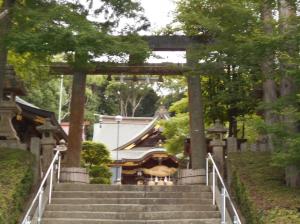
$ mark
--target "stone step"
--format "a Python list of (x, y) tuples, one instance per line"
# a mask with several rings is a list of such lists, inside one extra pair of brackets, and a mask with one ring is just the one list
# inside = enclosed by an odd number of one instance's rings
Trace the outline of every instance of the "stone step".
[(200, 205), (196, 204), (192, 205), (148, 205), (126, 204), (120, 204), (116, 205), (106, 204), (76, 204), (78, 205), (71, 204), (73, 205), (67, 204), (49, 204), (51, 205), (47, 205), (47, 211), (90, 211), (113, 212), (145, 212), (168, 211), (176, 211), (180, 212), (185, 211), (215, 211), (217, 210), (216, 206), (210, 205)]
[(220, 213), (216, 211), (196, 211), (174, 212), (170, 211), (164, 212), (97, 212), (63, 211), (46, 211), (44, 214), (44, 218), (61, 218), (84, 219), (104, 219), (127, 220), (155, 220), (160, 219), (158, 220), (177, 219), (179, 220), (184, 219), (203, 219), (216, 218), (220, 218)]
[(53, 198), (52, 201), (53, 204), (139, 204), (143, 205), (148, 204), (154, 204), (158, 205), (163, 204), (167, 204), (171, 205), (178, 204), (197, 204), (202, 205), (209, 204), (213, 203), (211, 199), (204, 198), (206, 199), (200, 198), (187, 198), (189, 199), (183, 198)]
[(98, 191), (54, 191), (53, 193), (53, 197), (56, 198), (112, 198), (110, 197), (117, 198), (204, 198), (208, 199), (213, 197), (211, 192), (153, 192), (131, 191)]
[(63, 183), (55, 186), (53, 193), (52, 204), (48, 204), (41, 224), (138, 224), (218, 224), (221, 222), (220, 217), (220, 213), (217, 209), (217, 207), (212, 205), (212, 194), (210, 188), (204, 185), (148, 186), (124, 185), (111, 185), (83, 184)]
[(139, 220), (116, 220), (110, 219), (112, 220), (94, 219), (74, 219), (54, 218), (47, 218), (43, 219), (42, 224), (220, 224), (222, 220), (218, 219), (184, 219), (180, 220), (176, 219), (162, 220), (149, 220), (145, 221)]
[(57, 185), (54, 187), (55, 191), (136, 191), (157, 192), (193, 192), (206, 191), (210, 191), (210, 188), (204, 185), (185, 185), (163, 186), (148, 186), (126, 185), (112, 185), (90, 184), (79, 184), (65, 183), (61, 183)]

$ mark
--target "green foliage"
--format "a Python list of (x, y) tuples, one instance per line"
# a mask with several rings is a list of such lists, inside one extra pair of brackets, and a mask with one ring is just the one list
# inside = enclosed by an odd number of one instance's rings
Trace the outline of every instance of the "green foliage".
[(88, 168), (91, 181), (91, 183), (106, 184), (110, 184), (110, 178), (112, 174), (107, 166), (111, 163), (110, 154), (105, 145), (102, 144), (89, 141), (85, 141), (87, 142), (83, 142), (82, 151), (81, 153), (82, 161), (83, 166)]
[(253, 115), (255, 114), (251, 115), (247, 115), (243, 117), (239, 117), (238, 120), (239, 121), (244, 123), (245, 127), (245, 134), (244, 138), (247, 139), (248, 143), (255, 143), (260, 137), (262, 135), (266, 133), (266, 126), (264, 121), (262, 117), (257, 115)]
[(160, 98), (155, 91), (151, 88), (146, 94), (142, 100), (139, 107), (138, 107), (136, 111), (135, 116), (140, 117), (150, 117), (154, 116), (155, 112), (157, 111), (158, 105)]
[(172, 112), (176, 114), (186, 113), (188, 108), (188, 99), (189, 101), (188, 97), (185, 97), (181, 99), (180, 100), (173, 103), (170, 108), (169, 110), (172, 114)]
[(245, 122), (248, 130), (247, 137), (249, 136), (251, 140), (259, 139), (259, 137), (268, 134), (272, 135), (272, 141), (275, 149), (272, 155), (273, 159), (273, 165), (280, 166), (278, 167), (295, 166), (300, 167), (300, 151), (299, 147), (300, 143), (300, 134), (297, 130), (297, 125), (295, 121), (299, 120), (300, 116), (298, 109), (290, 103), (284, 102), (287, 100), (279, 99), (277, 102), (271, 105), (267, 105), (267, 107), (272, 107), (272, 109), (277, 116), (281, 118), (281, 119), (271, 124), (267, 124), (260, 117), (256, 116), (246, 117)]
[[(122, 56), (125, 54), (130, 54), (147, 55), (149, 50), (145, 42), (131, 31), (132, 34), (122, 38), (110, 35), (109, 30), (117, 24), (121, 16), (133, 18), (137, 15), (136, 10), (139, 10), (139, 4), (134, 3), (130, 0), (126, 1), (118, 1), (116, 5), (114, 0), (102, 1), (102, 8), (109, 9), (108, 12), (119, 16), (111, 16), (105, 23), (97, 22), (92, 22), (87, 19), (87, 15), (92, 12), (78, 2), (73, 3), (69, 2), (39, 2), (36, 4), (25, 3), (16, 5), (14, 17), (14, 25), (8, 39), (8, 46), (16, 52), (22, 54), (30, 52), (31, 54), (46, 57), (62, 54), (65, 56), (65, 60), (78, 69), (85, 69), (91, 66), (87, 63), (103, 55), (112, 56)], [(100, 10), (96, 13), (105, 12), (107, 11)]]
[[(59, 89), (60, 85), (59, 84), (59, 80), (55, 79), (54, 79), (47, 82), (42, 82), (38, 88), (35, 87), (31, 87), (27, 88), (28, 92), (28, 94), (24, 97), (23, 98), (29, 102), (43, 109), (44, 109), (55, 112), (56, 114), (58, 111), (58, 107), (59, 101), (58, 103), (59, 95)], [(25, 83), (28, 84), (30, 83)]]
[(162, 134), (166, 137), (165, 146), (168, 151), (169, 152), (175, 155), (181, 153), (183, 153), (182, 152), (184, 148), (184, 143), (186, 139), (189, 134), (189, 115), (187, 111), (188, 111), (188, 97), (184, 97), (179, 100), (174, 102), (173, 103), (169, 109), (170, 113), (172, 113), (175, 115), (166, 121), (161, 121), (161, 125), (163, 126), (163, 132)]
[(14, 224), (18, 223), (19, 216), (20, 216), (25, 202), (27, 198), (32, 185), (33, 179), (33, 166), (34, 160), (33, 156), (29, 153), (23, 150), (17, 149), (7, 149), (1, 148), (0, 151), (0, 224)]
[[(254, 93), (255, 88), (259, 83), (260, 79), (258, 71), (261, 58), (256, 55), (254, 44), (250, 40), (251, 35), (255, 30), (260, 28), (259, 19), (257, 16), (257, 4), (251, 1), (215, 0), (211, 1), (201, 0), (183, 0), (178, 2), (177, 19), (180, 24), (180, 28), (188, 35), (201, 35), (205, 38), (214, 40), (206, 45), (201, 44), (193, 46), (193, 50), (189, 57), (195, 61), (201, 61), (196, 66), (201, 79), (203, 101), (205, 120), (206, 123), (213, 123), (217, 118), (224, 122), (230, 122), (230, 135), (237, 135), (238, 130), (235, 123), (236, 119), (255, 112), (258, 100)], [(258, 60), (254, 62), (249, 62), (250, 56)], [(249, 43), (252, 48), (248, 49)], [(246, 53), (248, 57), (244, 57)]]
[(9, 63), (13, 65), (17, 75), (25, 84), (27, 89), (32, 90), (30, 89), (34, 87), (37, 88), (42, 84), (43, 84), (56, 78), (56, 76), (52, 74), (51, 76), (49, 73), (49, 67), (46, 66), (50, 63), (50, 58), (44, 57), (46, 58), (41, 58), (31, 54), (30, 53), (18, 54), (14, 52), (9, 52)]
[(285, 172), (284, 168), (272, 166), (272, 157), (271, 153), (246, 152), (242, 153), (230, 153), (228, 157), (229, 164), (229, 169), (233, 175), (232, 182), (232, 188), (236, 199), (246, 219), (246, 223), (262, 223), (266, 224), (273, 223), (299, 223), (299, 213), (296, 212), (300, 205), (300, 193), (299, 189), (291, 189), (286, 186), (282, 180)]
[(184, 148), (184, 142), (189, 133), (189, 126), (188, 124), (189, 120), (188, 118), (188, 114), (184, 113), (186, 114), (178, 114), (174, 117), (167, 121), (162, 121), (161, 124), (163, 127), (163, 134), (166, 138), (165, 146), (169, 152), (175, 155), (182, 152)]
[(168, 108), (175, 102), (180, 100), (184, 97), (186, 96), (187, 88), (186, 77), (182, 76), (165, 76), (163, 82), (158, 84), (159, 85), (159, 89), (157, 89), (163, 93), (161, 97), (161, 104)]
[[(8, 38), (6, 38), (6, 43), (9, 50), (9, 62), (14, 65), (18, 74), (24, 81), (29, 93), (28, 100), (42, 108), (56, 112), (58, 108), (58, 92), (59, 82), (53, 74), (50, 75), (47, 65), (54, 61), (66, 62), (75, 69), (87, 69), (93, 67), (92, 62), (102, 56), (106, 56), (111, 63), (116, 56), (122, 59), (126, 58), (130, 55), (134, 55), (144, 59), (149, 56), (149, 49), (146, 43), (135, 32), (139, 29), (146, 28), (147, 21), (140, 13), (142, 10), (139, 4), (130, 0), (104, 0), (99, 2), (100, 8), (95, 9), (96, 5), (92, 7), (93, 1), (89, 1), (91, 4), (91, 8), (87, 8), (86, 5), (79, 2), (45, 1), (34, 1), (16, 1), (14, 6), (12, 15), (13, 25)], [(92, 122), (94, 118), (93, 114), (99, 111), (102, 106), (99, 102), (99, 95), (95, 94), (94, 90), (87, 87), (86, 119)], [(122, 37), (117, 37), (111, 34), (122, 18), (129, 18), (137, 21), (133, 26), (127, 25), (126, 35)], [(71, 81), (64, 81), (64, 104), (63, 108), (65, 116), (63, 117), (67, 120), (69, 113), (69, 98), (71, 90)], [(88, 20), (87, 16), (93, 14), (106, 17), (105, 21), (96, 22)], [(106, 111), (115, 111), (114, 105)]]
[(258, 212), (253, 202), (250, 198), (249, 193), (246, 186), (242, 183), (236, 171), (231, 174), (232, 176), (231, 188), (234, 194), (234, 198), (236, 202), (239, 206), (238, 206), (245, 219), (247, 223), (252, 224), (260, 224), (262, 223), (260, 215), (258, 215)]
[(110, 157), (109, 151), (107, 150), (106, 146), (100, 143), (97, 143), (89, 141), (85, 141), (84, 143), (83, 141), (82, 152), (82, 158), (84, 161), (86, 165), (91, 166), (96, 165), (107, 164), (111, 162)]
[(110, 179), (112, 175), (109, 168), (107, 166), (103, 166), (104, 165), (100, 166), (94, 166), (90, 168), (89, 174), (92, 178), (90, 182), (92, 184), (111, 184), (111, 179)]
[(282, 208), (275, 208), (268, 212), (268, 213), (264, 218), (264, 223), (269, 224), (279, 224), (277, 223), (284, 224), (298, 224), (300, 221), (300, 216), (299, 211), (295, 210), (293, 210)]
[(272, 133), (276, 132), (274, 142), (276, 150), (273, 155), (273, 162), (278, 166), (283, 167), (293, 165), (291, 166), (296, 166), (300, 169), (300, 151), (299, 147), (300, 143), (300, 133), (292, 133), (287, 131), (287, 127), (285, 125), (281, 126), (280, 124), (277, 124), (276, 127), (271, 127), (273, 128), (272, 132), (270, 131)]

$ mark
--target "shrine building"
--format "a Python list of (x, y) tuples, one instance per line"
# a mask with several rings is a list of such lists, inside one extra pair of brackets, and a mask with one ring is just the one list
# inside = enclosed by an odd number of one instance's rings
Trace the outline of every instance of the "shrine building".
[(171, 183), (171, 178), (177, 170), (178, 166), (178, 159), (174, 156), (168, 153), (163, 146), (165, 139), (162, 133), (162, 128), (158, 122), (162, 120), (168, 120), (169, 116), (165, 108), (161, 107), (156, 113), (154, 117), (124, 117), (118, 120), (118, 117), (104, 115), (100, 116), (99, 123), (94, 124), (94, 130), (93, 141), (96, 142), (102, 143), (107, 146), (110, 151), (113, 162), (111, 165), (111, 169), (113, 174), (112, 181), (113, 184), (119, 179), (122, 184), (164, 184)]

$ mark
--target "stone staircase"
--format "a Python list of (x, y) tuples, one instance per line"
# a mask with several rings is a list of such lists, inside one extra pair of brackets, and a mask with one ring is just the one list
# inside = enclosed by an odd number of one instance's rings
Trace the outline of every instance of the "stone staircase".
[(212, 194), (209, 188), (203, 185), (171, 186), (141, 186), (125, 185), (121, 186), (113, 185), (65, 184), (59, 184), (54, 188), (52, 204), (47, 205), (42, 222), (42, 224), (118, 224), (122, 223), (127, 224), (193, 224), (218, 224), (221, 222), (220, 217), (220, 213), (215, 206), (212, 205)]

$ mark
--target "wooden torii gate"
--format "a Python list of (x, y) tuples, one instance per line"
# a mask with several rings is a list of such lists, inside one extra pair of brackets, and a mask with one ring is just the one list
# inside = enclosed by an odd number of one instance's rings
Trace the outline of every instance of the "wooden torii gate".
[(80, 167), (80, 154), (82, 142), (82, 131), (84, 119), (85, 89), (87, 75), (113, 75), (122, 74), (145, 75), (186, 75), (188, 86), (189, 107), (190, 121), (190, 128), (192, 167), (194, 169), (205, 169), (206, 145), (204, 130), (204, 125), (203, 108), (201, 96), (200, 74), (197, 73), (195, 66), (198, 62), (194, 60), (192, 55), (193, 45), (208, 44), (207, 38), (203, 37), (190, 38), (185, 36), (146, 36), (142, 38), (148, 42), (150, 49), (154, 51), (186, 51), (187, 64), (146, 64), (133, 66), (125, 64), (99, 63), (94, 64), (91, 69), (84, 71), (77, 71), (65, 64), (52, 64), (51, 69), (56, 72), (68, 75), (73, 75), (72, 92), (70, 110), (70, 125), (68, 143), (67, 167)]

